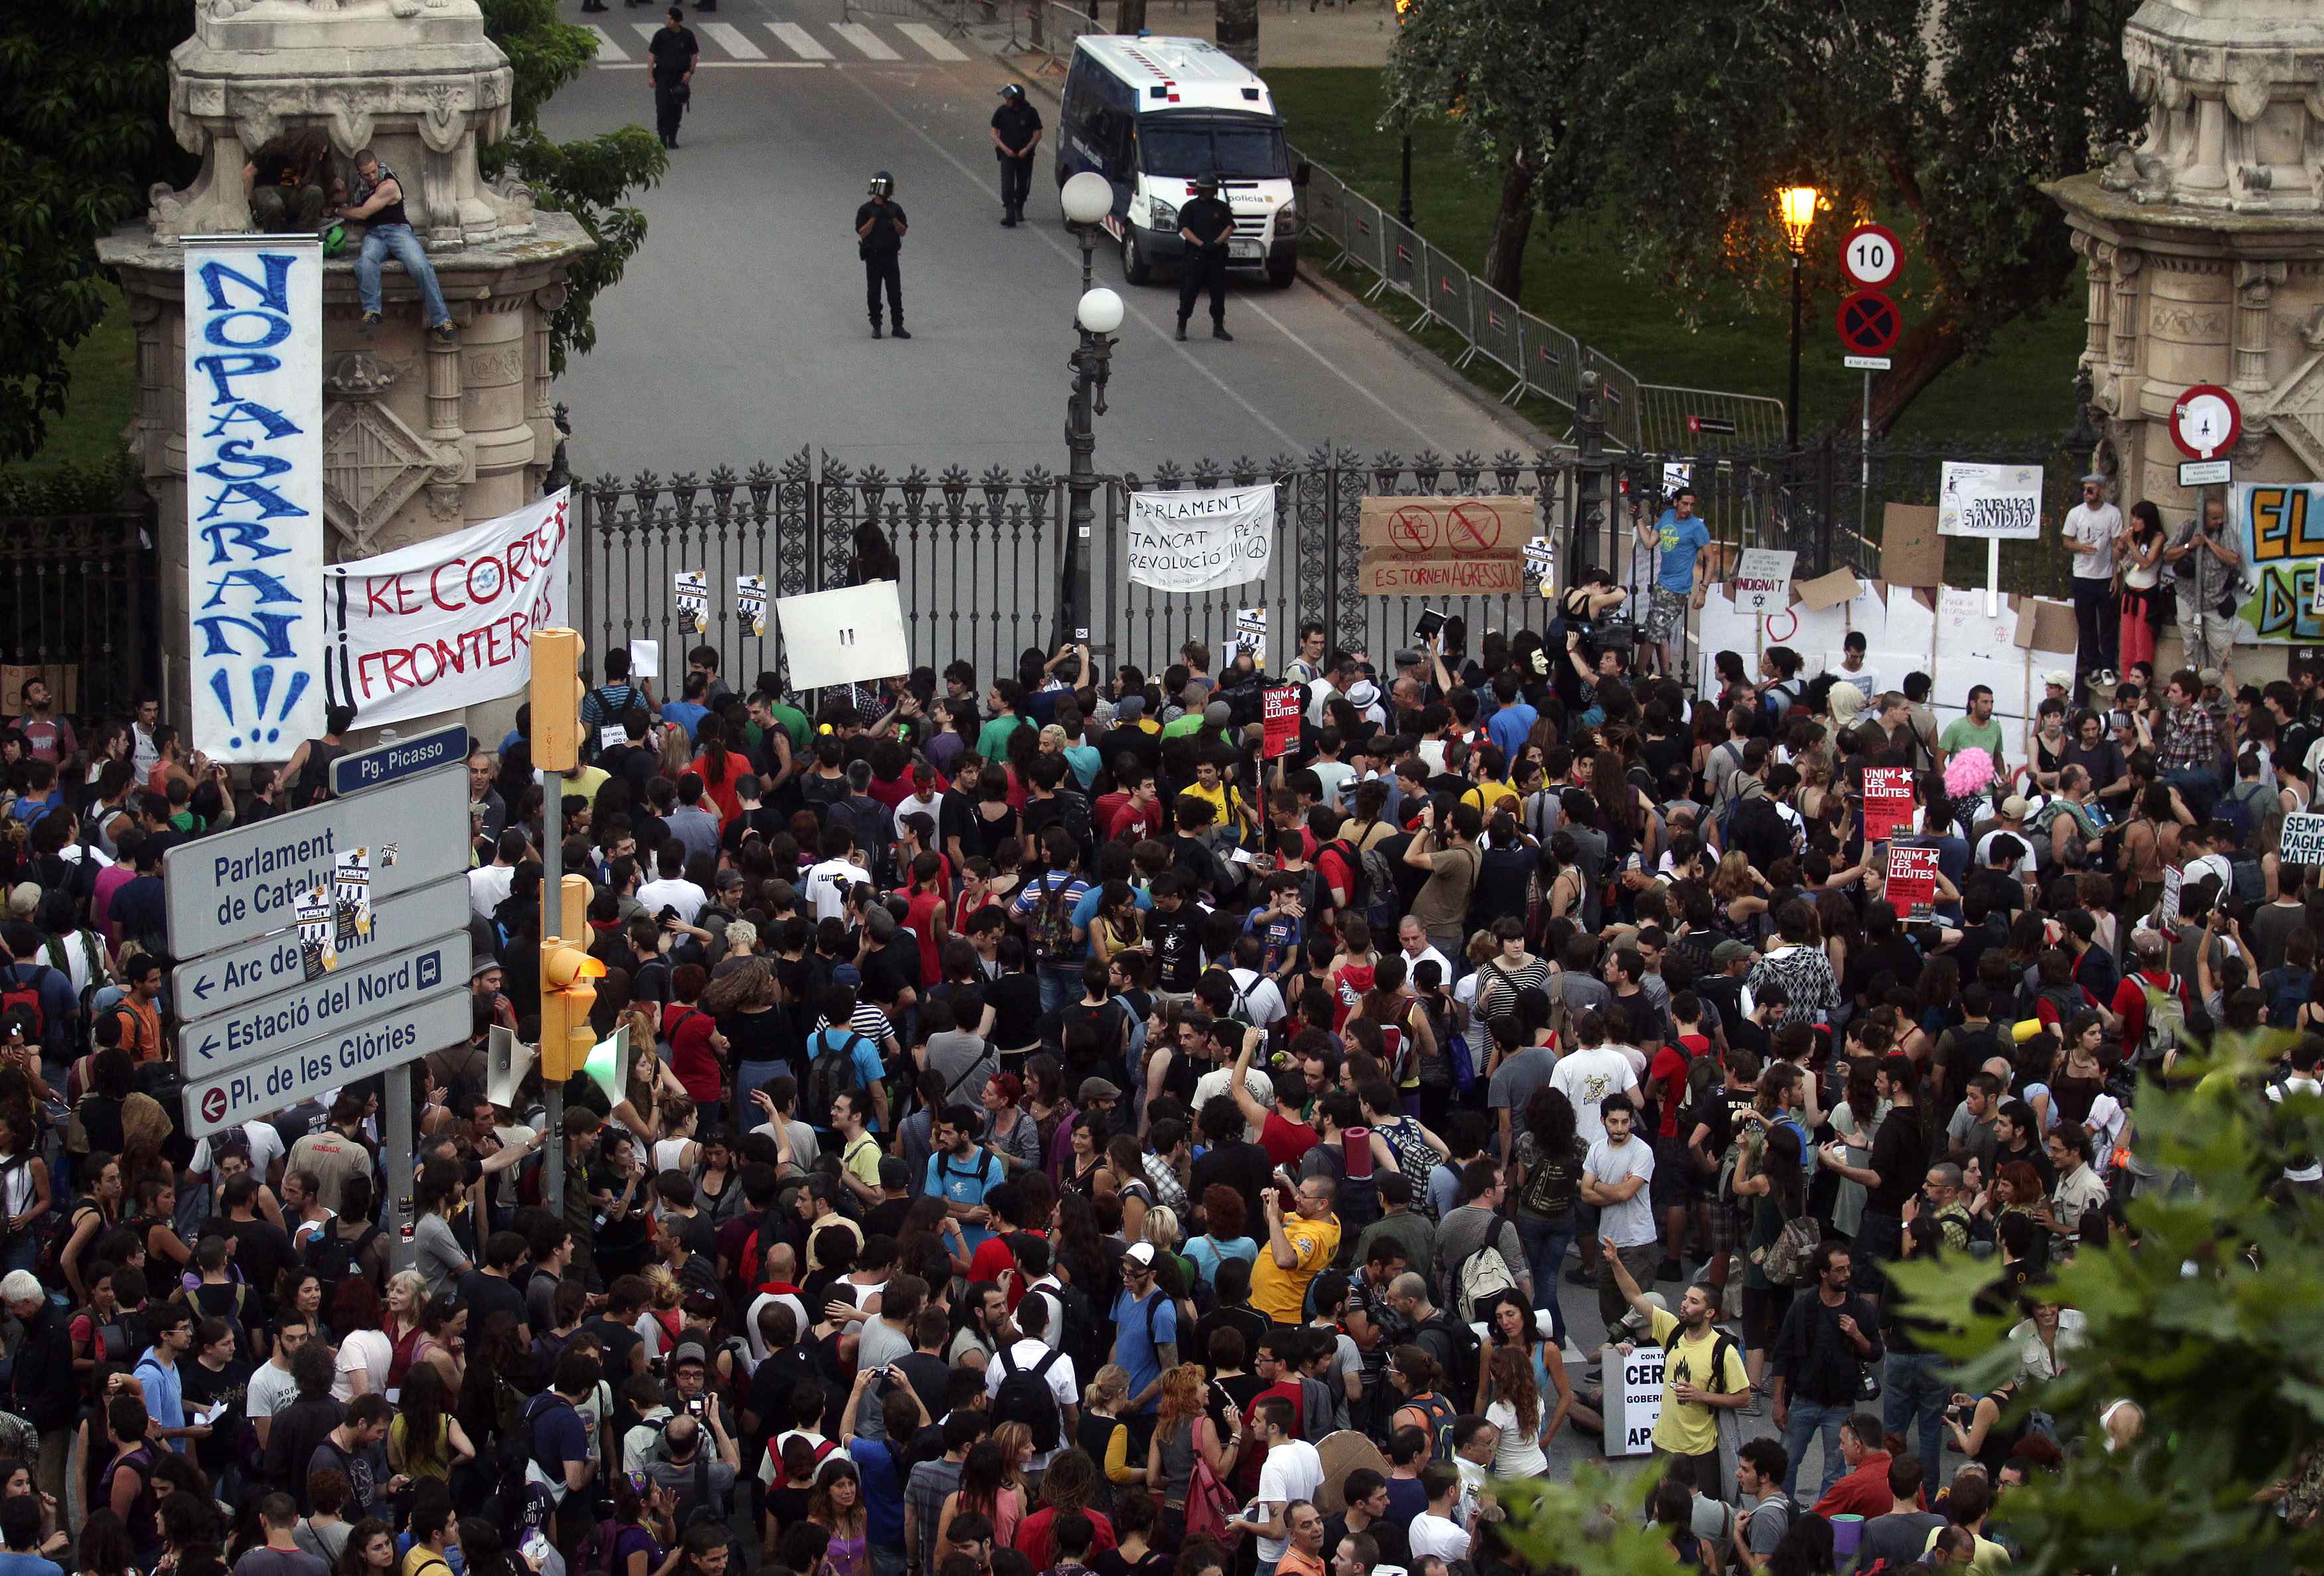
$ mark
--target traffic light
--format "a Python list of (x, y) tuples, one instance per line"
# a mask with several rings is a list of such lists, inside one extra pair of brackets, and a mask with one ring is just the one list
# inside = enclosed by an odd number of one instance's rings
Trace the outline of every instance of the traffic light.
[(533, 631), (530, 641), (532, 663), (530, 688), (531, 763), (539, 769), (560, 772), (573, 770), (580, 764), (580, 704), (585, 689), (579, 671), (583, 645), (578, 632), (568, 628), (545, 628)]
[(606, 975), (605, 965), (577, 945), (553, 936), (541, 943), (541, 1025), (540, 1037), (540, 1061), (543, 1080), (558, 1084), (576, 1074), (586, 1061), (598, 1038), (589, 1018), (597, 995), (593, 982)]

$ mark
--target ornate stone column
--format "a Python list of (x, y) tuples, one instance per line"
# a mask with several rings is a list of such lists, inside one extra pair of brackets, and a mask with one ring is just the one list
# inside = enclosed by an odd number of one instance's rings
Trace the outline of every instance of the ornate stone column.
[(173, 51), (170, 71), (171, 130), (203, 165), (185, 191), (155, 188), (147, 218), (100, 241), (98, 251), (127, 293), (137, 338), (138, 399), (134, 446), (147, 487), (161, 503), (164, 568), (162, 635), (173, 703), (183, 708), (186, 533), (181, 236), (253, 229), (241, 171), (254, 150), (286, 134), (320, 126), (343, 176), (366, 146), (398, 175), (408, 215), (428, 252), (459, 333), (447, 344), (424, 333), (416, 283), (392, 263), (383, 276), (384, 322), (364, 333), (351, 259), (363, 226), (350, 223), (350, 252), (327, 265), (325, 295), (325, 508), (328, 559), (370, 557), (506, 512), (537, 493), (557, 447), (548, 375), (549, 316), (564, 300), (566, 268), (595, 244), (570, 216), (537, 211), (521, 182), (487, 187), (478, 171), (477, 145), (507, 134), (512, 74), (503, 52), (486, 37), (476, 0), (200, 0), (194, 34)]

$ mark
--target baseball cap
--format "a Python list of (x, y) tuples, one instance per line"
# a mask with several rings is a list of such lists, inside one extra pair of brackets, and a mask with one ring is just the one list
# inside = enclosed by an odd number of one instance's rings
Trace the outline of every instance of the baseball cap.
[(853, 989), (862, 984), (861, 970), (853, 963), (841, 963), (834, 967), (832, 973), (832, 982), (835, 985)]
[(883, 942), (893, 938), (898, 930), (898, 925), (892, 914), (886, 908), (874, 906), (867, 910), (864, 922), (866, 929), (874, 939)]
[(1729, 939), (1720, 942), (1713, 949), (1712, 961), (1714, 967), (1723, 968), (1737, 961), (1747, 961), (1753, 956), (1752, 947), (1741, 941)]
[[(1634, 1308), (1623, 1315), (1617, 1323), (1617, 1330), (1625, 1334), (1640, 1334), (1651, 1329), (1651, 1317)], [(1647, 1291), (1641, 1299), (1655, 1311), (1668, 1312), (1667, 1304), (1663, 1295), (1657, 1291)]]
[(1392, 659), (1394, 665), (1399, 668), (1422, 664), (1425, 659), (1423, 652), (1413, 649), (1399, 649), (1393, 653)]
[(2030, 806), (2026, 799), (2021, 796), (2012, 795), (2005, 798), (1999, 806), (2002, 816), (2015, 819), (2023, 817), (2029, 813)]
[(1205, 705), (1203, 712), (1204, 725), (1213, 728), (1223, 728), (1231, 723), (1232, 714), (1231, 706), (1224, 701), (1213, 700)]
[(1145, 708), (1145, 702), (1142, 695), (1132, 694), (1121, 696), (1115, 704), (1117, 720), (1125, 723), (1133, 722), (1142, 715)]
[(744, 884), (744, 879), (739, 871), (730, 869), (719, 872), (715, 878), (715, 884), (718, 890), (723, 891), (741, 889)]
[(1078, 1090), (1079, 1102), (1084, 1105), (1095, 1101), (1120, 1099), (1121, 1092), (1118, 1086), (1104, 1078), (1093, 1076), (1084, 1080)]
[(1125, 1264), (1149, 1267), (1156, 1258), (1156, 1250), (1150, 1243), (1141, 1241), (1131, 1245), (1123, 1256)]
[(2063, 669), (2053, 669), (2043, 672), (2043, 680), (2045, 686), (2052, 686), (2063, 688), (2070, 688), (2072, 680), (2070, 673)]
[(17, 884), (8, 892), (8, 910), (13, 918), (29, 918), (37, 911), (42, 894), (41, 887), (33, 881), (26, 880)]

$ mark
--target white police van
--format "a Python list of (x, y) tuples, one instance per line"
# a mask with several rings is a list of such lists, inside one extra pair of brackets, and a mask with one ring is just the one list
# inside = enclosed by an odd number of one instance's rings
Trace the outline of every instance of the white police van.
[(1270, 92), (1261, 78), (1205, 39), (1092, 34), (1078, 39), (1067, 76), (1056, 143), (1057, 183), (1083, 171), (1096, 171), (1114, 186), (1114, 206), (1103, 226), (1120, 244), (1124, 277), (1131, 283), (1148, 283), (1155, 268), (1180, 263), (1185, 249), (1176, 215), (1200, 177), (1215, 174), (1236, 220), (1228, 259), (1231, 269), (1263, 270), (1271, 284), (1286, 287), (1294, 277), (1301, 219), (1296, 197), (1308, 171), (1293, 168)]

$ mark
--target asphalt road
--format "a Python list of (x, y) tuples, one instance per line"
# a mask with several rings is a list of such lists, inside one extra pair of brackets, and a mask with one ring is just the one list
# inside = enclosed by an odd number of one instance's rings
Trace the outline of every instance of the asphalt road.
[[(668, 180), (641, 199), (652, 226), (643, 253), (597, 305), (598, 348), (576, 361), (557, 388), (575, 411), (575, 468), (584, 475), (748, 465), (813, 445), (856, 465), (1065, 466), (1062, 430), (1081, 257), (1058, 212), (1048, 143), (1039, 156), (1027, 227), (1002, 229), (987, 123), (1008, 69), (976, 46), (902, 16), (843, 18), (838, 0), (725, 0), (717, 14), (687, 17), (703, 47), (692, 102)], [(1227, 303), (1233, 344), (1211, 342), (1198, 310), (1193, 340), (1174, 344), (1175, 284), (1123, 287), (1111, 247), (1098, 255), (1095, 281), (1121, 289), (1130, 302), (1099, 436), (1099, 465), (1110, 472), (1306, 451), (1325, 441), (1360, 451), (1531, 451), (1531, 437), (1464, 387), (1416, 365), (1357, 313), (1303, 281), (1283, 291), (1238, 281)], [(585, 15), (565, 0), (568, 19), (598, 24), (608, 44), (597, 67), (558, 96), (545, 117), (550, 134), (570, 137), (653, 119), (641, 28), (659, 21), (658, 5)], [(870, 339), (851, 222), (874, 168), (890, 171), (912, 226), (901, 264), (909, 344)], [(1054, 103), (1034, 97), (1054, 129)]]

